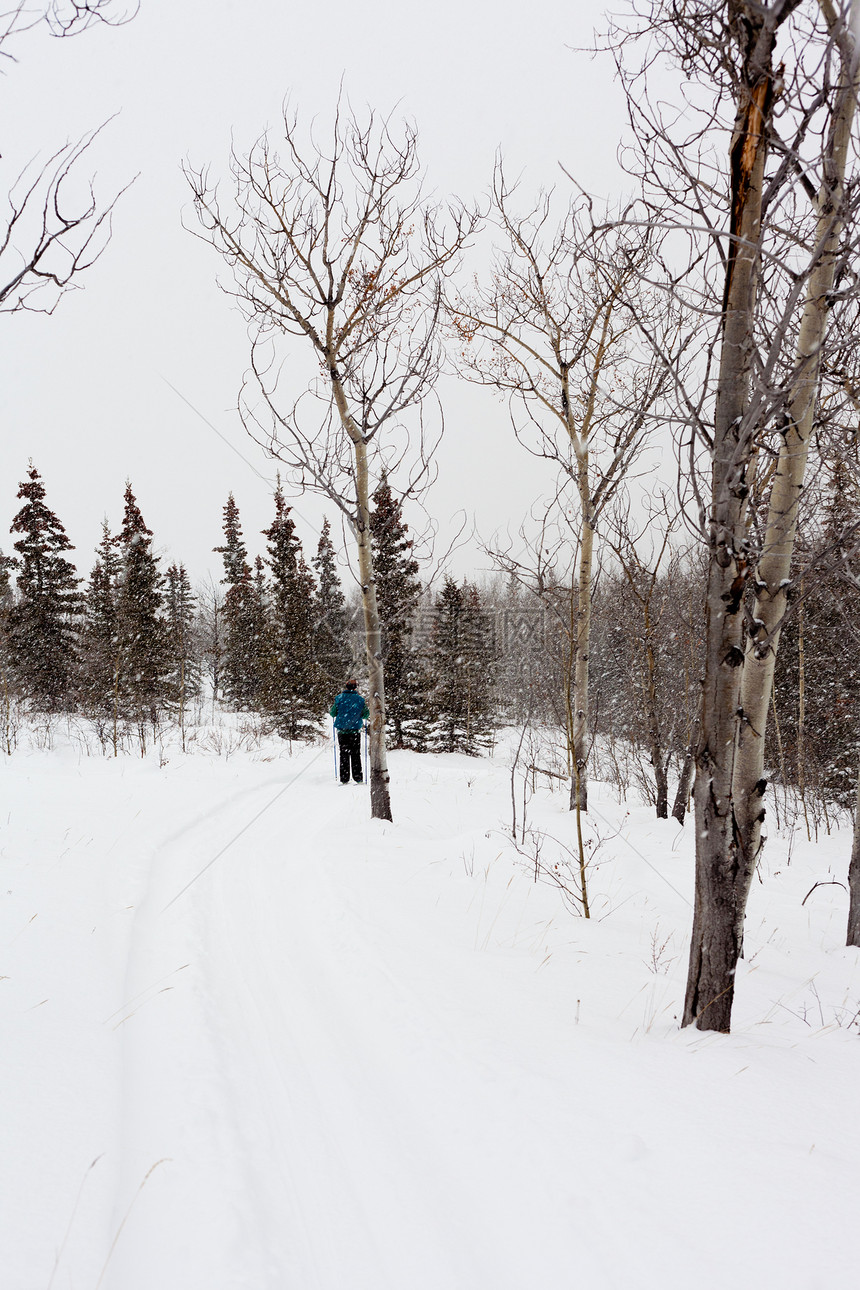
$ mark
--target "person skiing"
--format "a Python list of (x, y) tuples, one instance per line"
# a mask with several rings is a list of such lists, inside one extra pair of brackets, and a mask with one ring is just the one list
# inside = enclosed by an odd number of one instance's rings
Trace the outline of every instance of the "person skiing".
[(363, 724), (371, 715), (364, 699), (357, 691), (357, 680), (348, 679), (344, 689), (336, 698), (330, 709), (330, 714), (334, 719), (334, 728), (337, 732), (340, 755), (340, 784), (348, 784), (351, 770), (353, 780), (357, 783), (363, 783), (361, 755), (361, 732)]

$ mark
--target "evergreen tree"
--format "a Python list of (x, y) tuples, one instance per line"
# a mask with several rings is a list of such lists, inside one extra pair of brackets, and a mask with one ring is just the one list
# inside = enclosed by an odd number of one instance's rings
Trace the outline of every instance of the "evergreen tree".
[(351, 650), (349, 644), (349, 620), (342, 586), (337, 570), (335, 548), (331, 538), (331, 527), (327, 517), (323, 524), (316, 555), (311, 562), (316, 572), (317, 585), (314, 603), (314, 639), (321, 699), (324, 704), (327, 697), (340, 691), (350, 671), (354, 670)]
[(0, 612), (6, 613), (11, 606), (13, 597), (10, 574), (13, 569), (17, 567), (17, 560), (13, 557), (6, 557), (0, 551)]
[(224, 509), (223, 529), (225, 537), (224, 545), (213, 549), (223, 556), (225, 575), (222, 581), (227, 587), (223, 605), (223, 645), (221, 675), (225, 696), (240, 708), (253, 709), (258, 706), (261, 695), (261, 656), (265, 625), (258, 571), (257, 586), (248, 562), (247, 551), (243, 538), (238, 507), (231, 491)]
[(0, 553), (0, 701), (2, 701), (2, 744), (6, 752), (12, 754), (12, 735), (10, 722), (14, 685), (11, 667), (10, 640), (9, 634), (10, 618), (14, 602), (10, 576), (11, 571), (17, 566), (17, 561)]
[(118, 665), (118, 688), (125, 713), (137, 723), (142, 736), (143, 722), (157, 721), (160, 708), (167, 698), (167, 676), (169, 669), (167, 633), (163, 615), (163, 577), (152, 549), (152, 532), (146, 526), (130, 484), (126, 485), (124, 497), (125, 506), (121, 530), (113, 540), (121, 555), (116, 602), (116, 624)]
[(18, 597), (9, 614), (9, 640), (11, 661), (20, 691), (38, 707), (51, 711), (70, 706), (76, 667), (77, 625), (80, 608), (79, 578), (73, 565), (62, 553), (74, 549), (60, 520), (45, 504), (45, 489), (38, 472), (32, 465), (17, 495), (25, 503), (13, 520), (11, 531), (23, 535), (14, 545), (20, 557), (17, 581)]
[(268, 615), (270, 658), (265, 685), (265, 708), (276, 717), (279, 733), (290, 740), (307, 736), (318, 714), (320, 687), (313, 646), (314, 586), (279, 480), (274, 496), (275, 518), (263, 535), (267, 538), (268, 563), (271, 574), (271, 602)]
[(490, 724), (494, 652), (485, 614), (476, 588), (467, 584), (460, 588), (449, 576), (436, 603), (429, 661), (430, 672), (433, 679), (432, 701), (435, 723), (432, 745), (437, 751), (475, 753), (487, 742)]
[(386, 718), (393, 735), (393, 747), (422, 746), (421, 719), (426, 710), (427, 683), (420, 654), (411, 647), (412, 627), (422, 590), (418, 575), (419, 566), (412, 553), (413, 544), (402, 516), (402, 504), (393, 494), (384, 475), (374, 494), (370, 525), (378, 607), (383, 628), (383, 653), (385, 676)]
[(96, 559), (84, 597), (84, 619), (81, 656), (81, 689), (84, 708), (94, 719), (105, 719), (112, 713), (116, 716), (118, 675), (117, 592), (121, 562), (106, 518), (102, 526), (102, 538), (96, 550)]
[(200, 666), (197, 634), (195, 630), (196, 612), (196, 601), (185, 566), (174, 564), (167, 570), (166, 601), (166, 618), (169, 671), (169, 686), (172, 699), (177, 708), (178, 718), (184, 741), (184, 723), (186, 703), (199, 692)]

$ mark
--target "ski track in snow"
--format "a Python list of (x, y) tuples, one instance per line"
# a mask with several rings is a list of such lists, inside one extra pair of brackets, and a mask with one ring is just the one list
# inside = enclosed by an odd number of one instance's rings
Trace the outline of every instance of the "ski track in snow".
[[(287, 841), (279, 819), (259, 820), (248, 846), (181, 898), (193, 906), (194, 940), (188, 936), (191, 918), (174, 916), (185, 935), (181, 950), (167, 939), (159, 916), (177, 872), (176, 856), (197, 856), (196, 835), (213, 838), (220, 813), (250, 812), (273, 786), (258, 787), (198, 816), (158, 847), (135, 921), (125, 994), (132, 999), (168, 967), (168, 944), (174, 959), (199, 959), (190, 979), (200, 1009), (168, 1037), (175, 1056), (185, 1046), (199, 1053), (201, 1037), (223, 1082), (198, 1127), (227, 1145), (216, 1166), (220, 1178), (243, 1179), (224, 1199), (242, 1213), (241, 1229), (225, 1235), (220, 1213), (210, 1233), (205, 1215), (191, 1252), (166, 1246), (141, 1267), (137, 1250), (116, 1253), (109, 1283), (125, 1290), (147, 1286), (202, 1285), (229, 1268), (227, 1284), (319, 1290), (440, 1286), (515, 1285), (491, 1245), (471, 1267), (453, 1267), (445, 1249), (467, 1250), (482, 1193), (464, 1181), (464, 1142), (434, 1114), (435, 1089), (424, 1073), (455, 1053), (437, 1016), (428, 1029), (426, 1011), (378, 960), (380, 951), (361, 934), (325, 862), (366, 802), (355, 791), (331, 813), (331, 784), (320, 774), (304, 789), (302, 820), (328, 816), (324, 825), (290, 827)], [(127, 1031), (124, 1125), (132, 1127), (123, 1151), (123, 1203), (132, 1193), (161, 1135), (169, 1152), (167, 1127), (176, 1124), (189, 1092), (188, 1083), (154, 1068), (151, 1055), (164, 1050), (166, 1038), (141, 1025)], [(170, 1159), (159, 1180), (164, 1205), (170, 1203)], [(265, 1252), (262, 1267), (248, 1268), (248, 1251)], [(154, 1178), (135, 1206), (139, 1208), (157, 1191)], [(229, 1107), (231, 1127), (213, 1122)]]
[[(497, 1171), (510, 1169), (498, 1145), (486, 1140), (480, 1108), (501, 1127), (507, 1106), (493, 1107), (495, 1075), (471, 1069), (450, 1026), (431, 1000), (418, 994), (386, 960), (385, 927), (370, 926), (350, 902), (350, 890), (368, 861), (368, 830), (384, 834), (385, 826), (365, 824), (366, 796), (356, 789), (334, 790), (322, 766), (307, 776), (283, 811), (271, 811), (170, 909), (163, 908), (185, 881), (207, 863), (211, 851), (277, 792), (279, 782), (256, 786), (196, 815), (155, 848), (134, 923), (123, 997), (151, 1001), (151, 986), (189, 962), (172, 998), (161, 1008), (134, 1007), (124, 1034), (122, 1171), (113, 1228), (117, 1229), (134, 1201), (104, 1283), (111, 1290), (221, 1285), (303, 1290), (419, 1290), (521, 1287), (528, 1282), (535, 1253), (521, 1249), (522, 1208), (532, 1208), (525, 1186), (541, 1186), (530, 1174), (509, 1199), (512, 1213), (500, 1215)], [(143, 1251), (133, 1233), (145, 1227), (169, 1234)], [(179, 1204), (185, 1215), (179, 1239), (170, 1239), (169, 1214)], [(134, 1194), (149, 1169), (163, 1159), (137, 1198)], [(203, 1192), (210, 1208), (201, 1211), (194, 1200)]]

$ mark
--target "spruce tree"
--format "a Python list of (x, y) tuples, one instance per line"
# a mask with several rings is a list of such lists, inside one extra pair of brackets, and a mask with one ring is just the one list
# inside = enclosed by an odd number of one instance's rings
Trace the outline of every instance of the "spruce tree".
[(0, 701), (2, 701), (2, 714), (0, 714), (0, 730), (2, 730), (2, 747), (10, 755), (13, 749), (13, 739), (11, 718), (12, 702), (15, 690), (11, 667), (10, 639), (9, 635), (10, 621), (14, 600), (10, 577), (11, 572), (18, 564), (14, 558), (4, 556), (0, 551)]
[(17, 560), (13, 557), (6, 557), (0, 551), (0, 613), (5, 614), (11, 607), (13, 596), (10, 574), (13, 569), (17, 567)]
[(12, 665), (20, 692), (37, 707), (51, 711), (71, 706), (77, 659), (77, 625), (81, 607), (76, 570), (63, 553), (74, 549), (60, 520), (45, 504), (45, 489), (38, 471), (31, 465), (18, 493), (24, 504), (13, 520), (11, 531), (23, 535), (13, 546), (19, 554), (18, 597), (9, 614), (9, 644)]
[(169, 668), (168, 681), (171, 699), (176, 708), (184, 749), (186, 703), (199, 693), (200, 668), (197, 632), (195, 632), (196, 602), (184, 564), (174, 564), (169, 567), (166, 577), (166, 607), (167, 655)]
[(224, 693), (237, 707), (254, 710), (259, 704), (261, 692), (261, 668), (260, 661), (264, 631), (264, 618), (259, 585), (255, 585), (243, 537), (238, 507), (231, 491), (223, 512), (224, 545), (213, 549), (223, 557), (225, 574), (222, 581), (227, 587), (223, 605), (223, 647), (221, 673)]
[(106, 518), (102, 526), (102, 538), (96, 550), (96, 559), (84, 597), (84, 617), (81, 652), (81, 692), (84, 710), (96, 720), (103, 720), (112, 714), (116, 717), (119, 658), (118, 652), (117, 611), (118, 580), (121, 562)]
[(316, 573), (317, 583), (314, 605), (314, 642), (321, 699), (324, 705), (326, 697), (336, 695), (342, 688), (349, 672), (353, 670), (352, 653), (349, 644), (349, 621), (344, 593), (337, 569), (335, 548), (331, 538), (331, 527), (327, 517), (321, 530), (316, 556), (311, 560)]
[(378, 607), (383, 627), (383, 650), (387, 723), (392, 731), (394, 747), (421, 746), (421, 720), (426, 708), (426, 683), (420, 654), (411, 647), (412, 627), (422, 590), (418, 575), (419, 565), (412, 554), (413, 544), (402, 516), (402, 502), (394, 497), (387, 479), (384, 475), (373, 496), (370, 526)]
[(275, 519), (263, 535), (267, 538), (268, 564), (271, 575), (271, 602), (269, 612), (269, 623), (271, 658), (265, 685), (265, 707), (276, 718), (279, 734), (290, 740), (308, 736), (318, 715), (320, 686), (313, 645), (314, 584), (279, 481), (274, 495)]
[(163, 617), (163, 577), (152, 549), (152, 532), (147, 528), (129, 482), (124, 493), (125, 508), (120, 532), (114, 539), (120, 555), (116, 607), (117, 623), (118, 687), (125, 713), (137, 723), (143, 748), (143, 722), (157, 722), (160, 709), (167, 698), (167, 674), (169, 669), (166, 626)]
[(436, 751), (475, 753), (488, 742), (491, 729), (491, 700), (494, 659), (493, 646), (477, 588), (466, 584), (461, 588), (449, 576), (436, 603), (429, 655), (429, 669), (433, 679), (432, 702), (435, 724), (432, 745)]

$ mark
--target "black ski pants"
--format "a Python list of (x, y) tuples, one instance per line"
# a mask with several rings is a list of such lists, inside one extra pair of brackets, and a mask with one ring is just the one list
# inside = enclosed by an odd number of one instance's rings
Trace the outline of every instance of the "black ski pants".
[(338, 730), (337, 733), (340, 752), (340, 781), (345, 784), (349, 782), (351, 772), (353, 780), (359, 783), (363, 781), (361, 754), (361, 730)]

